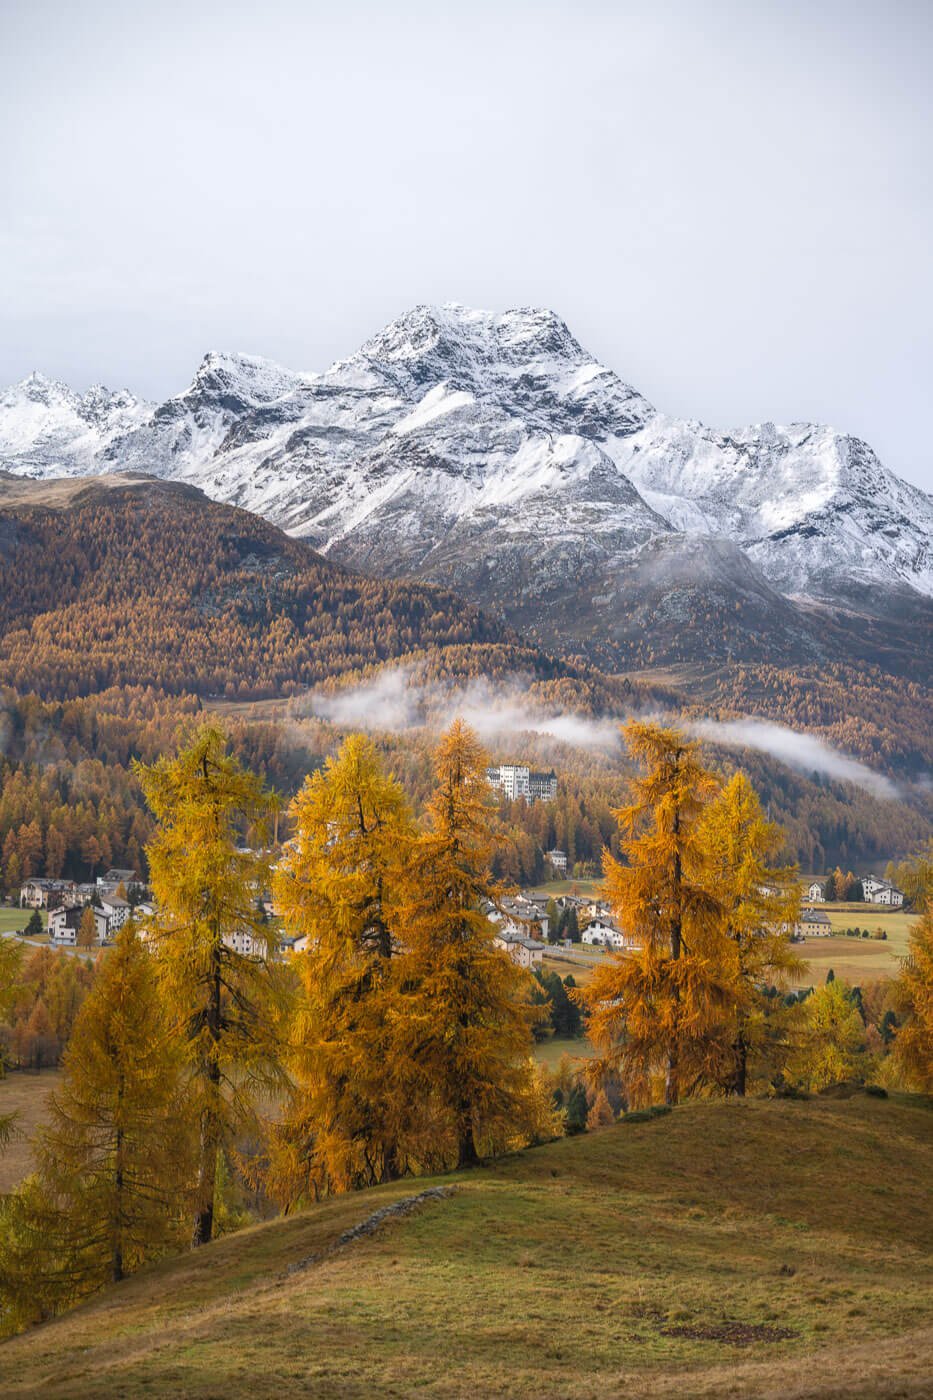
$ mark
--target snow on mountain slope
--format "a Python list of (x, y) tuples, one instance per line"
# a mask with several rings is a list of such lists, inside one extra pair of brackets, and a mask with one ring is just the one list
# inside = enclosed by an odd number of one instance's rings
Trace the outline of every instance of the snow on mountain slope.
[(24, 380), (0, 393), (0, 463), (20, 473), (41, 476), (94, 472), (97, 457), (115, 437), (122, 436), (136, 425), (149, 419), (154, 407), (125, 390), (113, 392), (100, 385), (94, 386), (81, 397), (65, 385), (35, 372)]
[(933, 595), (933, 503), (924, 492), (903, 482), (886, 470), (867, 444), (823, 426), (796, 424), (784, 429), (769, 423), (728, 434), (658, 416), (616, 458), (647, 501), (682, 530), (726, 536), (741, 545), (769, 579), (787, 592), (833, 596), (841, 582), (907, 584), (927, 595)]
[(0, 468), (39, 475), (81, 471), (140, 470), (195, 483), (213, 496), (260, 513), (350, 565), (386, 574), (408, 573), (456, 585), (484, 601), (517, 605), (575, 590), (583, 577), (599, 592), (650, 540), (671, 539), (660, 557), (671, 559), (685, 537), (725, 538), (741, 549), (769, 582), (785, 593), (837, 599), (880, 586), (933, 595), (933, 500), (888, 472), (865, 444), (824, 427), (764, 425), (728, 433), (658, 414), (643, 397), (585, 351), (554, 312), (518, 309), (499, 315), (450, 305), (414, 308), (323, 374), (297, 374), (253, 357), (209, 354), (186, 391), (151, 411), (130, 398), (121, 406), (107, 398), (95, 425), (89, 404), (61, 386), (25, 381), (0, 399)]
[(229, 435), (239, 425), (251, 425), (261, 440), (277, 426), (293, 424), (305, 410), (304, 392), (312, 377), (294, 373), (259, 357), (211, 352), (205, 356), (189, 389), (158, 407), (145, 422), (107, 444), (100, 466), (117, 470), (140, 469), (169, 477), (182, 476), (197, 480), (212, 462), (230, 450)]

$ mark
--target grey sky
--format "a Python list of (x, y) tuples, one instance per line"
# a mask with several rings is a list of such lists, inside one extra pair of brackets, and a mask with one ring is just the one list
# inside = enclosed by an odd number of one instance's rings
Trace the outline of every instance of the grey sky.
[(899, 474), (933, 487), (928, 421), (933, 348), (933, 5), (924, 0), (706, 0), (556, 4), (518, 0), (453, 4), (211, 0), (0, 0), (0, 384), (38, 367), (81, 388), (98, 379), (158, 398), (185, 387), (206, 348), (253, 351), (305, 370), (323, 368), (415, 302), (454, 300), (491, 308), (544, 303), (560, 311), (580, 340), (664, 410), (721, 425), (814, 418), (866, 437)]

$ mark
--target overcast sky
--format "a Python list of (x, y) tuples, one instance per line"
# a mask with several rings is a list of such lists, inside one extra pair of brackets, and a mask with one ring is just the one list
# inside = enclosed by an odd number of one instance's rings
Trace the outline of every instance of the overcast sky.
[(664, 410), (720, 426), (814, 418), (867, 438), (896, 472), (933, 488), (928, 426), (933, 348), (933, 2), (921, 0), (693, 0), (459, 3), (256, 0), (0, 0), (0, 384), (39, 368), (80, 388), (98, 380), (160, 398), (184, 388), (207, 348), (258, 352), (300, 369), (322, 369), (414, 303), (452, 300), (498, 309), (535, 303), (553, 306), (585, 345)]

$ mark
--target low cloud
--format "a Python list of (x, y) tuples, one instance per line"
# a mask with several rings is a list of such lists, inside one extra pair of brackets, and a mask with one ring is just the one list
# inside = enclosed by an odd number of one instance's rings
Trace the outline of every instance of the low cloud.
[(517, 676), (497, 687), (480, 680), (455, 689), (412, 684), (411, 673), (402, 667), (380, 673), (372, 682), (333, 694), (317, 693), (310, 697), (310, 713), (341, 728), (358, 728), (399, 732), (426, 727), (434, 729), (446, 728), (459, 716), (486, 741), (529, 732), (565, 744), (588, 749), (619, 747), (619, 720), (596, 720), (560, 710), (537, 706), (527, 698), (528, 682)]
[(880, 798), (895, 799), (899, 796), (897, 787), (891, 780), (854, 758), (841, 752), (822, 739), (767, 721), (749, 718), (733, 721), (698, 721), (691, 723), (690, 729), (698, 737), (730, 747), (749, 747), (766, 753), (786, 764), (807, 773), (816, 772), (825, 777), (854, 784)]
[[(537, 704), (528, 695), (530, 680), (516, 675), (496, 686), (482, 679), (461, 687), (427, 686), (414, 682), (412, 670), (402, 667), (380, 672), (372, 681), (331, 694), (316, 692), (301, 703), (301, 710), (343, 729), (401, 732), (423, 728), (438, 730), (448, 727), (457, 717), (464, 719), (486, 743), (505, 742), (520, 734), (532, 734), (578, 748), (618, 753), (622, 717), (595, 719)], [(658, 720), (685, 727), (695, 736), (724, 746), (753, 748), (807, 774), (815, 772), (829, 779), (852, 783), (880, 798), (897, 799), (900, 791), (892, 781), (818, 737), (764, 720), (749, 718), (720, 722), (708, 720), (685, 722), (679, 717), (655, 715)]]
[(331, 694), (313, 693), (306, 702), (312, 714), (342, 728), (353, 728), (399, 732), (418, 727), (424, 723), (424, 719), (419, 717), (419, 691), (409, 683), (409, 672), (403, 668), (381, 671), (373, 681)]

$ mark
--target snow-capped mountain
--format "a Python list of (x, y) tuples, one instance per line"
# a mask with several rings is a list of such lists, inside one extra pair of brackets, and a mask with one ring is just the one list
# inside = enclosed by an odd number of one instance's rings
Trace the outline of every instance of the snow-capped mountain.
[(111, 391), (100, 385), (94, 386), (81, 397), (65, 385), (35, 372), (21, 382), (0, 393), (0, 464), (17, 473), (41, 476), (67, 475), (94, 472), (98, 458), (112, 440), (121, 437), (151, 417), (155, 406), (138, 398), (127, 390)]
[[(933, 597), (933, 500), (888, 472), (866, 444), (817, 425), (763, 425), (725, 433), (660, 414), (636, 391), (586, 352), (552, 311), (527, 309), (495, 314), (451, 306), (415, 308), (323, 374), (297, 374), (251, 356), (209, 354), (186, 391), (154, 409), (128, 396), (93, 391), (82, 398), (34, 376), (0, 397), (0, 468), (34, 475), (137, 469), (198, 484), (210, 495), (262, 514), (338, 560), (379, 574), (407, 574), (451, 584), (518, 617), (561, 599), (617, 597), (627, 578), (652, 575), (684, 545), (676, 573), (681, 584), (694, 559), (706, 584), (727, 567), (746, 590), (749, 572), (779, 594), (852, 601), (882, 587)], [(697, 536), (730, 542), (733, 553), (687, 548)]]

